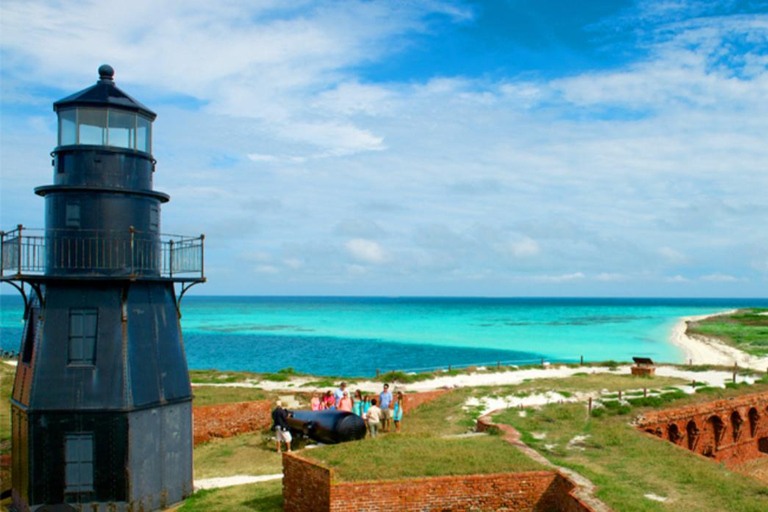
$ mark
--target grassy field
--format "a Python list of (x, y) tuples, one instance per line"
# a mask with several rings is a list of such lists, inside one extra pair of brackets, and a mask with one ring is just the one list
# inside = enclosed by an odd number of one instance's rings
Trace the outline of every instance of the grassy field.
[(768, 313), (768, 309), (753, 308), (741, 310), (731, 315), (716, 316), (701, 321), (689, 323), (687, 333), (715, 338), (751, 354), (758, 356), (768, 355), (768, 315), (760, 313)]
[(238, 486), (214, 490), (207, 490), (199, 491), (184, 503), (178, 512), (207, 512), (216, 511), (239, 512), (282, 512), (282, 482), (278, 480), (259, 484)]
[(265, 433), (249, 433), (225, 439), (219, 439), (197, 446), (194, 450), (194, 479), (201, 479), (239, 475), (264, 475), (282, 473), (281, 457), (276, 453), (271, 434)]
[[(540, 410), (528, 410), (523, 418), (518, 411), (510, 410), (496, 416), (495, 421), (512, 425), (522, 433), (524, 441), (555, 463), (575, 470), (593, 481), (598, 487), (597, 496), (617, 511), (696, 511), (723, 510), (748, 512), (768, 510), (768, 487), (756, 480), (727, 470), (721, 465), (708, 461), (685, 450), (637, 431), (629, 425), (630, 418), (643, 409), (632, 409), (631, 414), (612, 414), (590, 419), (583, 404), (548, 405)], [(645, 495), (666, 498), (666, 502), (653, 501)]]
[(213, 405), (227, 403), (273, 399), (276, 397), (276, 393), (268, 393), (261, 389), (255, 388), (221, 387), (215, 386), (197, 386), (192, 388), (194, 397), (193, 402), (193, 406), (200, 406)]
[(11, 428), (10, 405), (9, 401), (12, 391), (15, 372), (15, 367), (0, 362), (0, 397), (2, 397), (2, 406), (0, 406), (0, 454), (11, 453)]

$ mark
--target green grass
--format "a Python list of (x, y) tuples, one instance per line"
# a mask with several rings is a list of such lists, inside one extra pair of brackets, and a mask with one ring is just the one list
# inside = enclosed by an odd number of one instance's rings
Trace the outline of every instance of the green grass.
[[(723, 466), (704, 459), (681, 448), (639, 432), (628, 424), (628, 416), (608, 415), (598, 418), (588, 418), (583, 404), (549, 405), (538, 411), (530, 409), (524, 418), (510, 410), (496, 416), (495, 421), (513, 425), (522, 433), (524, 441), (557, 464), (571, 468), (593, 481), (598, 486), (597, 495), (616, 511), (687, 511), (710, 510), (759, 511), (768, 510), (768, 488), (755, 480), (727, 470)], [(666, 503), (654, 502), (643, 496), (650, 493), (669, 498)], [(567, 446), (577, 436), (587, 436), (578, 446), (584, 450)], [(547, 434), (544, 439), (537, 440), (532, 433)]]
[(225, 439), (215, 439), (194, 448), (194, 475), (195, 479), (240, 475), (259, 475), (276, 474), (282, 472), (282, 464), (280, 456), (276, 452), (274, 443), (269, 433), (248, 433)]
[(217, 370), (189, 370), (190, 380), (194, 383), (225, 383), (244, 382), (250, 379), (257, 379), (259, 375), (248, 372), (224, 372)]
[(735, 314), (716, 316), (696, 322), (689, 323), (687, 330), (688, 334), (699, 335), (716, 338), (722, 341), (748, 353), (758, 356), (768, 355), (768, 315), (763, 315), (759, 313), (767, 313), (768, 309), (758, 308), (751, 308), (737, 311)]
[(393, 434), (363, 441), (346, 443), (331, 447), (327, 446), (304, 452), (304, 456), (310, 457), (332, 468), (336, 479), (343, 481), (353, 481), (467, 474), (541, 470), (543, 466), (530, 459), (513, 446), (496, 436), (487, 436), (449, 439), (420, 435)]
[(271, 399), (277, 396), (273, 393), (268, 393), (261, 389), (255, 388), (228, 387), (210, 386), (197, 386), (192, 389), (194, 397), (193, 404), (195, 406), (212, 405), (226, 403), (252, 401)]
[(282, 493), (282, 482), (278, 480), (263, 483), (230, 487), (221, 489), (198, 491), (184, 503), (178, 512), (207, 512), (216, 511), (239, 512), (281, 512), (283, 502)]
[(0, 397), (2, 397), (2, 404), (0, 404), (0, 454), (11, 453), (11, 420), (9, 399), (11, 395), (12, 391), (15, 372), (15, 367), (0, 362)]

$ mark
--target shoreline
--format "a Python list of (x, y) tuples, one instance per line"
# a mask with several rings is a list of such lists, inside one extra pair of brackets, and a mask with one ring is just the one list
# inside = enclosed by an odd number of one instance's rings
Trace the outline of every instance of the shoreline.
[(739, 310), (734, 309), (705, 315), (701, 315), (681, 317), (675, 325), (670, 336), (670, 341), (684, 353), (684, 364), (691, 364), (697, 365), (706, 364), (728, 366), (736, 364), (740, 367), (763, 371), (768, 368), (768, 357), (759, 357), (751, 355), (739, 349), (724, 343), (716, 339), (702, 336), (692, 336), (687, 334), (688, 323), (719, 316), (731, 314)]

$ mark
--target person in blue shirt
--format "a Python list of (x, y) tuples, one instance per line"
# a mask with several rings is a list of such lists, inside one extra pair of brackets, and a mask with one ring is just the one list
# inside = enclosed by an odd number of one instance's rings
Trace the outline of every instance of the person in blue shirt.
[(380, 408), (382, 412), (382, 432), (389, 432), (389, 423), (392, 418), (393, 410), (392, 412), (393, 398), (392, 394), (389, 390), (389, 384), (385, 383), (383, 386), (383, 390), (380, 394), (379, 398)]

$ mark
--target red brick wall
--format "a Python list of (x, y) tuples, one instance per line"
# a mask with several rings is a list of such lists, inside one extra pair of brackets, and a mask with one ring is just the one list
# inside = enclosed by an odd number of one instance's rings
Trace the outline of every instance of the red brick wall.
[(245, 402), (206, 406), (193, 407), (193, 426), (194, 446), (214, 438), (225, 438), (244, 433), (267, 429), (272, 425), (271, 414), (273, 402), (269, 401), (256, 401), (252, 402)]
[(638, 429), (683, 447), (731, 466), (765, 455), (760, 449), (761, 443), (764, 450), (768, 450), (768, 393), (757, 393), (732, 399), (720, 400), (673, 409), (653, 411), (640, 416), (636, 422)]
[(570, 512), (589, 512), (588, 508), (570, 494), (575, 485), (560, 473), (549, 471), (453, 476), (360, 482), (334, 482), (332, 470), (293, 454), (285, 454), (283, 458), (284, 475), (283, 482), (284, 510), (288, 512), (339, 512), (351, 510), (363, 512), (377, 512), (439, 510), (508, 510), (538, 512), (558, 510)]
[(293, 453), (283, 453), (283, 496), (284, 500), (283, 507), (284, 512), (317, 512), (330, 510), (330, 494), (332, 473), (330, 469)]

